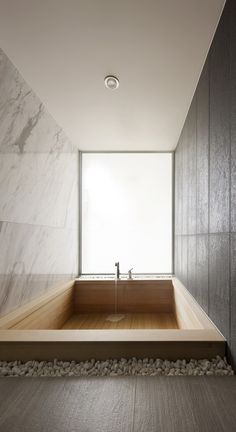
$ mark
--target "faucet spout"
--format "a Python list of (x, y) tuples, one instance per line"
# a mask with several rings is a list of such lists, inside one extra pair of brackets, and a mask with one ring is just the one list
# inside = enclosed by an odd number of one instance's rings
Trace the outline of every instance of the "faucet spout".
[(120, 275), (119, 262), (117, 262), (115, 263), (116, 269), (116, 274), (115, 272), (116, 279), (119, 279), (120, 277)]

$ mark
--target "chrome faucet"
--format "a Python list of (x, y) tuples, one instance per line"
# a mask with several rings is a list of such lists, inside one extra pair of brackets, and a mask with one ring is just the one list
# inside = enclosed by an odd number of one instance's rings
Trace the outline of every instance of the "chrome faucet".
[(132, 272), (133, 268), (132, 267), (129, 271), (128, 269), (128, 279), (132, 279)]
[(116, 270), (116, 274), (115, 272), (116, 279), (119, 279), (120, 277), (120, 275), (119, 262), (116, 262), (115, 265), (117, 267)]

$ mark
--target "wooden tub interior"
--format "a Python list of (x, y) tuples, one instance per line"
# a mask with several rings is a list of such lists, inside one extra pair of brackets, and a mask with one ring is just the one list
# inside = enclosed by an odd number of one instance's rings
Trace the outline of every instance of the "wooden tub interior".
[(40, 298), (35, 300), (0, 318), (0, 360), (22, 359), (20, 360), (40, 359), (49, 360), (55, 358), (71, 360), (85, 360), (89, 358), (101, 359), (119, 357), (156, 357), (173, 359), (182, 358), (211, 358), (217, 355), (225, 355), (225, 342), (224, 338), (184, 287), (176, 278), (162, 280), (119, 280), (116, 288), (113, 280), (80, 280), (72, 281)]

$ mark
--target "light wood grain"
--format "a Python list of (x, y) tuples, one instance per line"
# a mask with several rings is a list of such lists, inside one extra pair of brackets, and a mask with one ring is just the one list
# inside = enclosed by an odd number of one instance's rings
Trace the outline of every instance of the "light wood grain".
[(173, 359), (184, 358), (188, 359), (193, 358), (214, 358), (216, 355), (225, 356), (225, 342), (219, 333), (214, 330), (125, 330), (117, 329), (117, 330), (12, 330), (0, 330), (0, 358), (3, 360), (12, 360), (19, 359), (23, 360), (38, 359), (43, 360), (48, 359), (52, 360), (56, 358), (67, 360), (75, 359), (79, 361), (83, 361), (90, 358), (94, 358), (104, 360), (107, 358), (132, 357), (142, 358), (147, 357), (157, 357)]
[(36, 329), (60, 329), (73, 313), (73, 289), (71, 288), (52, 299), (47, 303), (10, 328), (12, 329), (16, 329), (20, 330), (27, 329), (31, 330)]
[(214, 329), (218, 331), (216, 327), (209, 318), (196, 301), (184, 286), (177, 278), (173, 278), (174, 295), (176, 314), (178, 325), (180, 329)]
[[(177, 301), (177, 313), (180, 325), (185, 327), (189, 324), (189, 328), (175, 329), (166, 329), (169, 321), (168, 314), (160, 314), (146, 313), (146, 323), (142, 318), (145, 314), (135, 314), (127, 313), (127, 321), (119, 324), (112, 328), (93, 329), (100, 324), (97, 315), (93, 314), (93, 322), (89, 323), (89, 329), (71, 329), (52, 330), (64, 325), (73, 314), (73, 284), (63, 288), (49, 297), (40, 301), (38, 308), (36, 303), (27, 308), (20, 313), (10, 314), (10, 319), (4, 318), (2, 322), (12, 327), (10, 329), (0, 330), (0, 359), (11, 360), (17, 359), (28, 360), (33, 358), (42, 359), (51, 359), (55, 358), (84, 360), (91, 357), (102, 359), (109, 357), (143, 357), (150, 356), (175, 359), (180, 358), (211, 358), (217, 355), (225, 355), (225, 340), (183, 287), (174, 281), (175, 297)], [(161, 284), (158, 289), (148, 280), (147, 289), (151, 295), (145, 305), (149, 305), (152, 295), (167, 291), (163, 297), (163, 304), (167, 304), (173, 296), (173, 289), (169, 289), (169, 280), (165, 288)], [(123, 285), (124, 291), (135, 292), (136, 281), (131, 281), (130, 286)], [(140, 294), (139, 302), (143, 295), (145, 284), (138, 288)], [(94, 296), (90, 296), (91, 305), (95, 300)], [(105, 284), (107, 290), (111, 292), (109, 284)], [(95, 291), (100, 288), (95, 281)], [(123, 324), (132, 328), (122, 329)], [(88, 295), (83, 291), (82, 299)], [(85, 325), (79, 320), (79, 326)], [(83, 307), (89, 303), (82, 302)], [(158, 325), (159, 329), (153, 328)], [(159, 300), (155, 299), (157, 305)], [(71, 325), (72, 321), (78, 319), (72, 318)], [(137, 329), (132, 329), (133, 325)], [(148, 328), (144, 328), (147, 324)]]
[(109, 321), (109, 314), (97, 314), (75, 314), (61, 327), (64, 329), (176, 329), (178, 328), (176, 320), (175, 315), (170, 313), (169, 314), (165, 313), (148, 314), (142, 313), (131, 313), (125, 314), (123, 319), (117, 322), (113, 322)]
[(90, 281), (78, 280), (75, 284), (75, 312), (87, 313), (94, 312), (114, 313), (115, 309), (115, 302), (117, 297), (117, 312), (121, 313), (125, 312), (150, 313), (161, 312), (170, 313), (174, 311), (174, 299), (172, 281), (170, 280), (147, 281), (131, 280), (117, 280), (117, 296), (116, 295), (116, 288), (114, 280), (102, 281)]
[(49, 303), (62, 295), (62, 299), (64, 293), (70, 293), (71, 297), (73, 294), (74, 280), (72, 280), (51, 290), (47, 293), (40, 297), (33, 300), (11, 312), (1, 317), (0, 318), (0, 329), (6, 329), (11, 328), (17, 325), (26, 318), (31, 316), (30, 320), (33, 319), (33, 314), (38, 311), (45, 306), (49, 304)]
[(197, 342), (201, 341), (226, 343), (224, 337), (218, 332), (212, 329), (206, 330), (189, 330), (183, 329), (179, 330), (175, 329), (168, 330), (156, 329), (106, 329), (69, 330), (18, 330), (11, 329), (9, 330), (0, 330), (0, 341), (3, 342), (57, 342), (137, 342), (141, 341), (146, 342), (156, 342), (160, 341), (175, 342)]

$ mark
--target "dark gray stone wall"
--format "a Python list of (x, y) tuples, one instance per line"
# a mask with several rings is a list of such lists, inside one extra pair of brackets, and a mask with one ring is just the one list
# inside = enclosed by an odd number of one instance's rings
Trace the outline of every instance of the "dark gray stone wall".
[(236, 24), (236, 0), (228, 0), (225, 6), (185, 122), (175, 153), (175, 274), (184, 284), (228, 340), (228, 352), (236, 367)]

